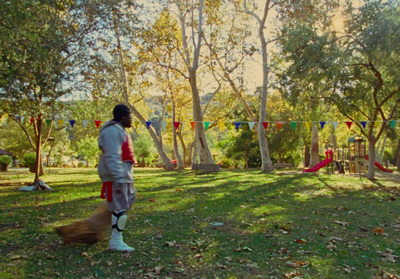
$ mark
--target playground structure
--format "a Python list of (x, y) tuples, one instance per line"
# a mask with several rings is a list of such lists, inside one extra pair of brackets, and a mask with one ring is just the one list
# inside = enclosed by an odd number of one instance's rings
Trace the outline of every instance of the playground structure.
[[(303, 169), (303, 172), (315, 172), (326, 166), (328, 174), (334, 172), (334, 167), (338, 172), (339, 174), (358, 175), (360, 176), (365, 174), (368, 169), (368, 156), (366, 153), (366, 140), (359, 135), (355, 135), (348, 140), (348, 144), (336, 149), (329, 149), (325, 152), (326, 158), (319, 163), (315, 166), (311, 168), (307, 169)], [(375, 166), (382, 171), (391, 173), (393, 171), (384, 167), (378, 162), (374, 162)]]

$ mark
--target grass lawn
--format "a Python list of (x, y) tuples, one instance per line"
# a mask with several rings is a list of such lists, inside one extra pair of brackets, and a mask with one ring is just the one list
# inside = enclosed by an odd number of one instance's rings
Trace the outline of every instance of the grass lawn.
[(103, 242), (92, 245), (64, 245), (54, 231), (55, 226), (68, 224), (72, 221), (88, 217), (100, 202), (100, 182), (95, 169), (54, 169), (43, 178), (54, 191), (42, 192), (20, 192), (16, 190), (34, 179), (27, 169), (14, 169), (0, 174), (0, 278), (255, 278), (400, 278), (400, 172), (391, 174), (377, 173), (377, 180), (372, 182), (364, 178), (318, 174), (303, 174), (297, 170), (281, 171), (265, 174), (257, 170), (224, 170), (218, 173), (202, 174), (190, 171), (166, 172), (160, 169), (135, 169), (135, 185), (138, 191), (138, 197), (133, 209), (128, 214), (129, 219), (124, 235), (125, 241), (136, 248), (135, 252), (128, 254), (108, 251), (108, 242)]

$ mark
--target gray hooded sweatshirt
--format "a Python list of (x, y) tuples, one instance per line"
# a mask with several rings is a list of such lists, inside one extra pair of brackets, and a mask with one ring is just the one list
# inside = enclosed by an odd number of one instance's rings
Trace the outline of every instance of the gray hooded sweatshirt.
[(132, 141), (131, 137), (125, 130), (123, 126), (118, 122), (111, 120), (103, 125), (100, 130), (100, 134), (98, 140), (99, 147), (102, 151), (102, 155), (99, 162), (98, 168), (98, 172), (102, 182), (129, 183), (133, 183), (134, 181), (133, 175), (134, 153)]

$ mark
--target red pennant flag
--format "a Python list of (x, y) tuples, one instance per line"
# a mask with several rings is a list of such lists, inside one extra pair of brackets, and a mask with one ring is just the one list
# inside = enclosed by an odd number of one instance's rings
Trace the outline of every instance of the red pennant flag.
[(96, 129), (97, 128), (99, 128), (101, 121), (102, 120), (95, 120)]
[(193, 131), (195, 128), (196, 122), (190, 122), (192, 129)]
[(30, 118), (30, 123), (31, 125), (34, 121), (34, 118)]
[(262, 122), (262, 124), (264, 127), (264, 129), (267, 129), (269, 122)]
[(173, 124), (175, 128), (175, 130), (178, 129), (178, 128), (180, 124), (180, 122), (173, 122)]
[(354, 122), (348, 121), (350, 122), (345, 122), (347, 125), (349, 129), (350, 129), (353, 123)]
[(276, 123), (278, 130), (280, 130), (283, 124), (282, 122), (278, 122)]

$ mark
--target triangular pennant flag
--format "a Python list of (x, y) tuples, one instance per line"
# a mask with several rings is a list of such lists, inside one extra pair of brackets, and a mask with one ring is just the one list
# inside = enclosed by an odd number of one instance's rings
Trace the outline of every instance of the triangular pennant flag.
[(149, 129), (151, 124), (153, 123), (151, 121), (147, 121), (146, 123), (147, 129)]
[(175, 128), (176, 131), (179, 127), (180, 123), (180, 122), (173, 122), (173, 124)]
[(138, 129), (138, 127), (140, 123), (139, 121), (134, 121), (134, 125), (135, 129)]
[(58, 120), (59, 127), (62, 127), (63, 123), (63, 120)]
[(21, 124), (24, 122), (25, 117), (23, 116), (22, 115), (20, 119), (22, 120), (20, 120)]
[(394, 120), (390, 121), (389, 122), (390, 125), (393, 129), (396, 123), (396, 121)]
[(17, 122), (19, 118), (19, 116), (17, 115), (15, 115), (15, 121)]
[(353, 123), (354, 122), (348, 121), (346, 122), (345, 122), (349, 129), (350, 129)]
[(360, 122), (364, 130), (365, 130), (366, 126), (366, 121), (362, 121)]
[(266, 129), (267, 129), (269, 122), (262, 122), (262, 124), (265, 130)]
[(336, 130), (337, 126), (338, 126), (338, 122), (337, 121), (333, 121), (335, 122), (332, 122), (332, 124), (335, 130)]
[(73, 127), (76, 121), (74, 120), (69, 120), (71, 127)]
[(87, 127), (89, 120), (83, 120), (82, 123), (85, 129)]
[(276, 124), (279, 131), (280, 131), (281, 128), (283, 124), (282, 122), (277, 122)]
[(49, 127), (51, 123), (52, 120), (50, 119), (46, 119), (46, 123), (47, 127)]
[(313, 123), (309, 122), (307, 122), (305, 123), (307, 130), (310, 130), (311, 128), (311, 124)]
[(194, 130), (196, 125), (196, 122), (190, 122), (190, 124), (192, 128), (192, 130)]
[[(161, 126), (163, 130), (165, 130), (167, 123), (166, 121), (161, 121)], [(137, 128), (137, 127), (136, 126), (136, 128)]]
[(234, 122), (235, 128), (237, 131), (239, 127), (241, 123), (241, 122)]
[(255, 122), (248, 122), (248, 123), (250, 130), (252, 130), (255, 124)]
[(296, 126), (297, 122), (293, 122), (292, 120), (291, 125), (292, 129), (294, 130)]
[(205, 131), (206, 130), (209, 128), (210, 122), (204, 122)]
[(97, 127), (98, 129), (101, 123), (101, 120), (95, 120), (96, 129)]
[(30, 123), (31, 125), (34, 121), (34, 118), (31, 117), (30, 119)]
[(324, 122), (320, 122), (321, 131), (323, 129), (326, 123), (325, 120)]

